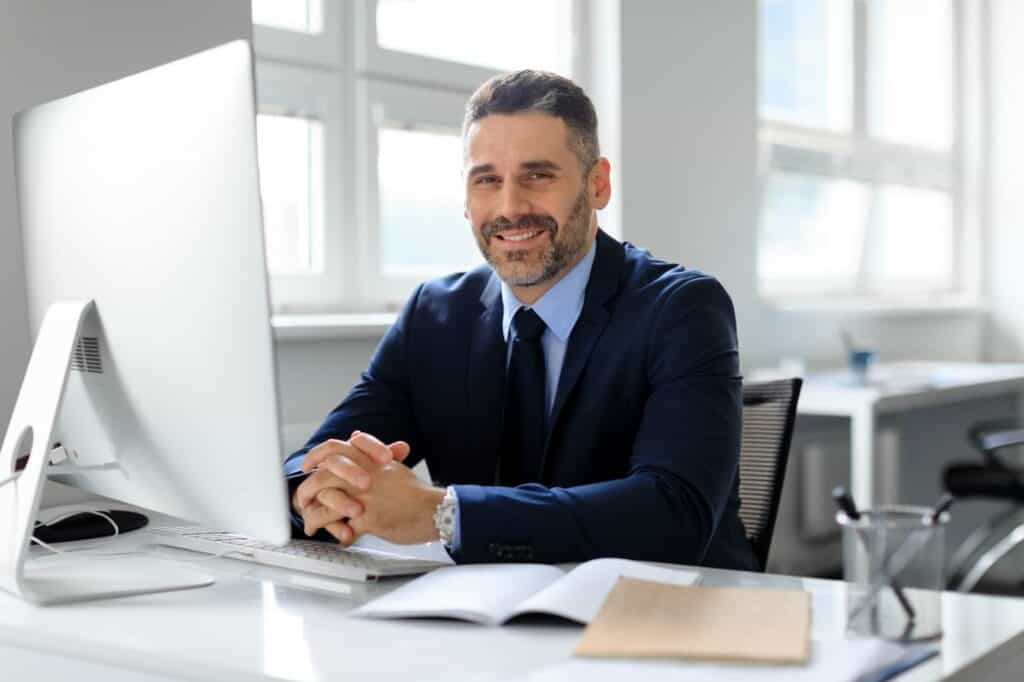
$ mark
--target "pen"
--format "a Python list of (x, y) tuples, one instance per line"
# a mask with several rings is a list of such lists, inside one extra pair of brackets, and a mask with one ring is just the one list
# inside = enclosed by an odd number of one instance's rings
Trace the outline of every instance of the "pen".
[(940, 497), (928, 519), (931, 526), (938, 522), (942, 514), (946, 512), (951, 507), (955, 500), (954, 496), (949, 493), (945, 493)]
[(854, 620), (875, 598), (884, 586), (887, 579), (891, 582), (891, 577), (900, 573), (911, 563), (917, 554), (927, 543), (931, 536), (931, 528), (952, 505), (954, 498), (947, 493), (943, 495), (932, 510), (925, 518), (925, 528), (918, 528), (905, 538), (883, 561), (882, 571), (871, 582), (863, 601), (849, 614), (849, 620)]
[[(910, 622), (915, 621), (916, 613), (898, 581), (887, 569), (888, 563), (891, 559), (891, 555), (881, 561), (881, 567), (883, 578), (887, 578), (893, 592), (907, 616)], [(836, 504), (851, 520), (856, 521), (860, 519), (861, 515), (850, 493), (845, 487), (840, 485), (833, 488), (832, 497)], [(865, 551), (870, 551), (863, 534), (858, 529), (857, 534), (860, 539)]]

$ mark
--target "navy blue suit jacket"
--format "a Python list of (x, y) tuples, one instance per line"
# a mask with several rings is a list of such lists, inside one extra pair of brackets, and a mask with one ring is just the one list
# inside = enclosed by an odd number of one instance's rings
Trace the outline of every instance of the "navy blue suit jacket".
[(738, 516), (738, 461), (741, 432), (741, 383), (733, 306), (723, 287), (713, 277), (654, 259), (649, 253), (598, 232), (597, 251), (580, 316), (570, 336), (552, 413), (540, 480), (513, 487), (496, 486), (506, 358), (499, 279), (488, 266), (425, 283), (418, 288), (379, 345), (364, 376), (309, 441), (286, 461), (286, 476), (296, 477), (301, 460), (310, 447), (331, 438), (347, 439), (358, 428), (388, 442), (405, 439), (411, 446), (409, 466), (424, 458), (437, 484), (455, 486), (460, 506), (460, 541), (451, 551), (458, 562), (511, 561), (568, 562), (608, 556), (756, 570), (757, 564)]

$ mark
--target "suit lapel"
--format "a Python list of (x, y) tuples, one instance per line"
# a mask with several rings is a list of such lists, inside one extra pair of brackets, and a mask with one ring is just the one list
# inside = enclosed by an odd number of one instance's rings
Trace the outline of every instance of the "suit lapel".
[(480, 298), (482, 310), (473, 329), (470, 343), (467, 378), (468, 413), (473, 416), (471, 424), (479, 434), (481, 444), (479, 473), (481, 481), (489, 480), (492, 473), (496, 471), (500, 444), (506, 361), (506, 345), (501, 332), (502, 307), (499, 280), (493, 273)]
[(610, 318), (610, 313), (606, 304), (617, 294), (621, 272), (623, 267), (624, 246), (599, 230), (597, 236), (595, 260), (585, 292), (584, 306), (569, 339), (549, 423), (542, 472), (546, 470), (547, 455), (553, 432), (558, 428), (560, 416), (594, 349)]

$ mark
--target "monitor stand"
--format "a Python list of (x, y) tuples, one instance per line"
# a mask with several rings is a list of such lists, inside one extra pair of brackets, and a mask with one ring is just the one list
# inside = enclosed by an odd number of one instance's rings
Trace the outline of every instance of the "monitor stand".
[(47, 472), (52, 434), (62, 401), (72, 357), (82, 322), (86, 315), (95, 313), (94, 302), (88, 301), (59, 301), (50, 306), (41, 326), (0, 452), (0, 481), (13, 475), (21, 444), (31, 439), (31, 454), (24, 470), (17, 477), (0, 485), (0, 589), (37, 604), (53, 604), (185, 589), (213, 584), (212, 578), (179, 568), (171, 562), (144, 556), (57, 555), (26, 566), (31, 537)]

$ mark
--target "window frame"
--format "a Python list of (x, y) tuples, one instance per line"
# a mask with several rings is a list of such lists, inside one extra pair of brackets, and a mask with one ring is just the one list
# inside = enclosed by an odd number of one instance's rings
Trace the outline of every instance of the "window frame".
[[(949, 193), (951, 199), (953, 264), (949, 279), (940, 286), (926, 288), (893, 286), (880, 292), (868, 281), (868, 254), (878, 226), (868, 221), (855, 287), (829, 293), (827, 300), (888, 308), (897, 302), (906, 307), (933, 307), (936, 298), (954, 301), (977, 297), (980, 291), (976, 262), (977, 221), (964, 205), (964, 195), (969, 183), (978, 181), (965, 173), (965, 130), (972, 122), (965, 117), (969, 97), (977, 97), (977, 59), (967, 62), (970, 55), (965, 46), (979, 47), (973, 37), (979, 23), (963, 0), (945, 0), (951, 4), (952, 27), (950, 56), (952, 139), (947, 151), (896, 143), (871, 135), (868, 119), (870, 22), (868, 0), (850, 0), (853, 9), (851, 123), (849, 132), (794, 124), (768, 118), (758, 109), (760, 159), (759, 182), (762, 198), (773, 172), (797, 173), (826, 178), (849, 179), (865, 182), (871, 193), (869, 211), (877, 200), (877, 191), (885, 184), (934, 189)], [(804, 280), (766, 279), (756, 274), (761, 297), (782, 307), (802, 307), (823, 297), (821, 287)], [(978, 144), (973, 138), (966, 143)]]
[[(407, 297), (414, 287), (425, 279), (423, 275), (387, 275), (379, 268), (381, 253), (379, 222), (380, 197), (378, 183), (377, 129), (383, 124), (394, 123), (453, 131), (458, 135), (467, 95), (380, 80), (359, 79), (356, 90), (358, 100), (361, 104), (357, 118), (356, 164), (366, 171), (357, 175), (356, 184), (357, 233), (356, 242), (360, 257), (358, 298), (375, 309), (386, 308)], [(463, 227), (469, 235), (471, 228), (467, 220)]]
[[(352, 0), (355, 14), (353, 25), (359, 27), (354, 36), (355, 70), (362, 75), (397, 79), (422, 85), (432, 85), (471, 93), (484, 81), (501, 72), (501, 70), (379, 47), (376, 17), (377, 0)], [(580, 34), (580, 0), (566, 0), (570, 6), (571, 18), (569, 24), (573, 46), (567, 62), (558, 66), (572, 72), (576, 66), (575, 55), (580, 53), (578, 41)]]
[(345, 19), (347, 3), (334, 0), (323, 0), (322, 7), (323, 31), (319, 33), (308, 33), (256, 24), (253, 24), (253, 46), (258, 60), (264, 60), (339, 68), (343, 65), (342, 55), (345, 42), (341, 34), (342, 26), (346, 24)]
[[(340, 138), (343, 121), (340, 87), (325, 73), (275, 62), (259, 61), (255, 64), (258, 94), (258, 111), (314, 118), (321, 122), (323, 129), (323, 214), (320, 218), (322, 233), (310, 236), (318, 247), (322, 262), (318, 273), (273, 273), (270, 278), (271, 290), (276, 309), (283, 310), (307, 306), (322, 307), (333, 305), (338, 295), (345, 295), (344, 269), (336, 257), (342, 252), (341, 235), (330, 227), (340, 222), (345, 184), (341, 182), (342, 170), (342, 156), (345, 146)], [(327, 191), (327, 187), (335, 187), (336, 191)]]
[[(323, 33), (311, 34), (253, 25), (259, 107), (271, 100), (276, 109), (317, 114), (324, 123), (325, 194), (324, 239), (324, 272), (319, 275), (271, 274), (272, 306), (275, 314), (310, 313), (370, 313), (398, 310), (423, 277), (387, 276), (379, 269), (379, 236), (376, 228), (379, 205), (376, 146), (379, 117), (427, 127), (456, 130), (461, 126), (465, 101), (478, 86), (500, 70), (381, 48), (377, 43), (376, 0), (323, 1)], [(586, 13), (584, 0), (568, 0), (571, 10), (572, 51), (563, 67), (574, 73), (581, 70)], [(289, 87), (273, 79), (258, 78), (260, 73), (295, 73), (297, 82), (318, 83), (330, 94), (314, 106), (314, 88)]]

